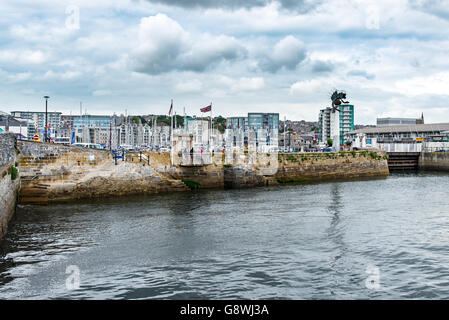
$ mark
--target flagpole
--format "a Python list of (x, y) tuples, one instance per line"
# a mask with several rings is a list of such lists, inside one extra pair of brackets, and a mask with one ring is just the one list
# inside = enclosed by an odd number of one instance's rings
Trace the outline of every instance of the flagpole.
[(185, 107), (183, 108), (184, 114), (184, 129), (185, 133), (187, 133), (187, 129), (186, 116)]
[(170, 110), (171, 114), (170, 129), (171, 130), (170, 135), (170, 143), (171, 165), (173, 165), (173, 109), (172, 111), (173, 103), (173, 98), (171, 101), (171, 106)]
[(210, 111), (210, 124), (209, 139), (209, 150), (210, 152), (212, 148), (211, 143), (212, 127), (212, 101), (210, 105), (211, 106)]

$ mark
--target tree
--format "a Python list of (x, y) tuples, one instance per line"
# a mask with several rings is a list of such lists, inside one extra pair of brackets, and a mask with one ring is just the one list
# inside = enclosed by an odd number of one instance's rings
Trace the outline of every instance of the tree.
[(142, 121), (141, 120), (140, 116), (133, 116), (131, 119), (131, 121), (137, 124), (140, 122), (138, 121)]
[(215, 117), (213, 118), (214, 126), (220, 133), (224, 133), (226, 126), (226, 118), (225, 118), (220, 115), (221, 116)]
[(327, 146), (330, 147), (333, 145), (333, 139), (329, 138), (328, 140), (327, 138)]

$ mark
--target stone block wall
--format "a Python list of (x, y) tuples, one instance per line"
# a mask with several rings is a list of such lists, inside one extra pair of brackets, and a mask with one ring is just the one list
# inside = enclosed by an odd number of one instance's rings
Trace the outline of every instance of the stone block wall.
[(15, 167), (15, 163), (17, 158), (16, 145), (16, 137), (10, 133), (0, 133), (0, 240), (6, 233), (8, 224), (14, 213), (17, 200), (17, 195), (20, 184), (20, 180), (18, 176), (13, 180), (11, 171), (11, 167)]
[(58, 144), (44, 143), (29, 141), (19, 141), (18, 146), (20, 157), (19, 167), (21, 172), (22, 181), (27, 181), (31, 179), (37, 179), (41, 181), (51, 181), (64, 178), (64, 176), (75, 173), (85, 166), (95, 166), (105, 161), (112, 161), (112, 158), (106, 150), (89, 149), (80, 147), (72, 147)]
[(197, 187), (201, 189), (206, 188), (224, 188), (224, 175), (223, 166), (207, 165), (208, 166), (188, 167), (178, 167), (173, 170), (168, 170), (167, 173), (175, 179), (183, 181), (192, 181), (197, 184)]
[(19, 149), (22, 153), (20, 164), (22, 186), (19, 200), (23, 203), (46, 203), (50, 201), (136, 194), (147, 194), (176, 191), (185, 191), (191, 188), (243, 188), (312, 180), (341, 179), (374, 176), (385, 176), (389, 174), (386, 154), (382, 153), (368, 152), (313, 153), (275, 154), (260, 156), (242, 154), (243, 160), (235, 165), (218, 163), (202, 166), (170, 166), (170, 153), (144, 153), (150, 157), (140, 162), (140, 154), (129, 154), (126, 161), (118, 160), (117, 166), (108, 151), (29, 142), (19, 142)]
[(256, 171), (253, 167), (249, 166), (235, 166), (229, 167), (225, 166), (224, 171), (224, 183), (225, 187), (229, 189), (238, 188), (245, 188), (263, 186), (266, 184), (266, 178), (261, 174)]
[(449, 171), (449, 152), (424, 152), (420, 155), (418, 167), (423, 170), (445, 171)]
[(389, 172), (386, 153), (382, 152), (374, 152), (363, 151), (359, 152), (318, 153), (279, 154), (279, 166), (278, 170), (274, 176), (278, 183), (299, 182), (303, 182), (311, 180), (350, 179), (362, 177), (388, 176)]
[(12, 133), (0, 133), (0, 167), (9, 164), (14, 163), (16, 156), (16, 138), (14, 134)]

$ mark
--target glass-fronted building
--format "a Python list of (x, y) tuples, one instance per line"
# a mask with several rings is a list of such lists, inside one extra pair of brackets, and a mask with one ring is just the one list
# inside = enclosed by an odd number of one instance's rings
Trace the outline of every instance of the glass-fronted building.
[(249, 128), (254, 130), (263, 129), (271, 130), (280, 128), (279, 127), (279, 114), (277, 113), (248, 113), (248, 124)]
[(229, 117), (226, 122), (227, 136), (232, 146), (247, 149), (251, 143), (258, 151), (269, 150), (273, 147), (278, 147), (279, 121), (279, 113), (248, 113), (248, 117)]
[(228, 117), (226, 123), (226, 128), (229, 129), (245, 129), (248, 125), (248, 118), (246, 117)]
[(249, 130), (247, 129), (254, 130), (263, 129), (270, 130), (279, 129), (279, 113), (248, 113), (248, 117), (231, 117), (227, 118), (226, 127), (228, 129), (240, 129)]
[(109, 128), (111, 124), (112, 119), (111, 116), (103, 115), (85, 115), (81, 116), (73, 116), (73, 127), (77, 129), (80, 128), (86, 127), (90, 127)]

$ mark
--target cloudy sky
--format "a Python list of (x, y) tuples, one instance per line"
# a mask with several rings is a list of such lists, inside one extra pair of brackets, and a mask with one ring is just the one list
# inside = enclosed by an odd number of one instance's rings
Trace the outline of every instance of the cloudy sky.
[(172, 97), (178, 115), (185, 106), (188, 114), (200, 114), (199, 109), (213, 102), (214, 115), (244, 115), (248, 112), (279, 112), (282, 118), (316, 121), (320, 109), (330, 104), (329, 96), (335, 88), (344, 90), (355, 107), (356, 124), (374, 124), (377, 116), (402, 116), (419, 117), (423, 111), (426, 122), (449, 122), (449, 6), (442, 0), (381, 1), (343, 0), (318, 1), (300, 0), (82, 0), (2, 0), (0, 4), (0, 111), (43, 110), (43, 95), (50, 95), (50, 110), (78, 113), (80, 100), (89, 114), (127, 113), (132, 114), (167, 113)]

